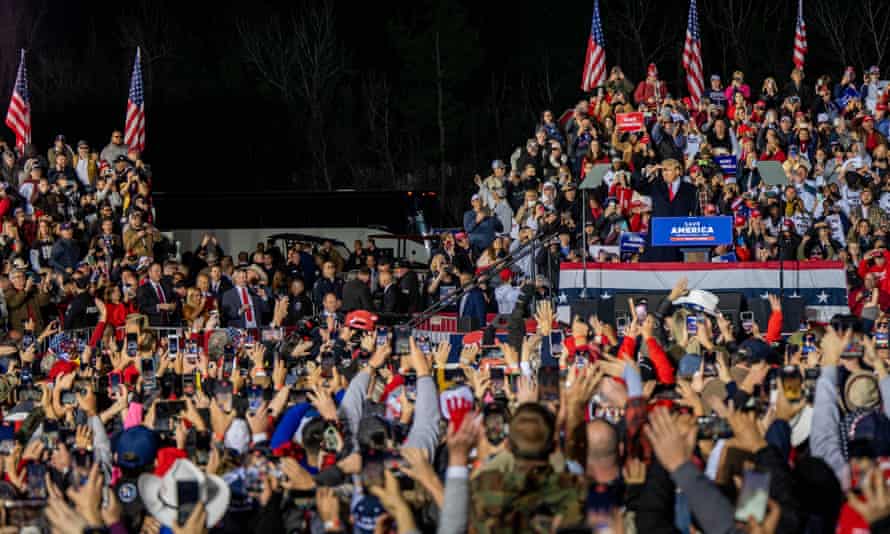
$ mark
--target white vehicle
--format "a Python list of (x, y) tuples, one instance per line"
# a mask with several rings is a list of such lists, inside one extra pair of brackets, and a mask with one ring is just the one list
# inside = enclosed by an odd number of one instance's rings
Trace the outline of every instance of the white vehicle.
[[(391, 251), (393, 257), (427, 265), (434, 242), (425, 238), (436, 227), (442, 227), (437, 195), (433, 192), (371, 192), (337, 191), (302, 193), (297, 192), (263, 193), (164, 194), (157, 194), (158, 211), (165, 218), (158, 222), (160, 227), (172, 233), (181, 253), (197, 249), (205, 232), (215, 235), (226, 254), (234, 256), (243, 251), (249, 253), (257, 249), (257, 243), (267, 244), (270, 237), (279, 234), (298, 234), (318, 239), (329, 239), (341, 242), (348, 254), (357, 239), (365, 243), (372, 237), (378, 249)], [(195, 211), (194, 206), (199, 199), (202, 209)]]

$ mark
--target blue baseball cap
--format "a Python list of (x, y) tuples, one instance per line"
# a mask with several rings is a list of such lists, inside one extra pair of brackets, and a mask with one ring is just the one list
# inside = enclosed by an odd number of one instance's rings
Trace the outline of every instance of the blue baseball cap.
[(701, 365), (702, 359), (700, 355), (696, 354), (686, 354), (679, 360), (678, 365), (677, 375), (683, 377), (691, 376), (698, 372)]
[(155, 459), (158, 447), (158, 438), (155, 432), (144, 426), (140, 425), (124, 430), (118, 437), (114, 449), (117, 456), (117, 464), (126, 469), (139, 469), (152, 463)]
[(770, 347), (762, 340), (755, 338), (750, 338), (740, 343), (739, 350), (745, 360), (750, 364), (766, 361), (769, 357)]

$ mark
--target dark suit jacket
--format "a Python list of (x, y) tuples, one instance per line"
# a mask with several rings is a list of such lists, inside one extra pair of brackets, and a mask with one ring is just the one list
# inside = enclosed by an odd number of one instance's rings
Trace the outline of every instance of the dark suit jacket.
[(389, 287), (384, 289), (382, 296), (381, 313), (394, 313), (398, 312), (399, 290), (396, 283), (392, 283)]
[[(641, 193), (649, 195), (652, 199), (652, 217), (682, 217), (694, 215), (698, 212), (697, 206), (696, 189), (692, 184), (681, 181), (673, 200), (670, 199), (667, 183), (660, 176), (651, 182), (645, 179), (638, 189)], [(682, 255), (679, 247), (651, 247), (651, 231), (647, 236), (647, 245), (642, 261), (661, 262), (671, 262), (682, 261)]]
[(373, 310), (373, 303), (369, 286), (357, 278), (345, 283), (343, 287), (343, 295), (341, 307), (342, 311), (347, 312), (355, 310)]
[(486, 305), (484, 296), (481, 290), (477, 288), (473, 288), (464, 296), (460, 298), (463, 300), (463, 308), (461, 311), (459, 303), (460, 318), (469, 317), (474, 317), (478, 318), (480, 326), (486, 325)]
[(420, 284), (416, 272), (409, 270), (399, 279), (398, 283), (401, 294), (399, 305), (399, 311), (402, 313), (415, 313), (421, 310), (420, 299)]
[[(161, 302), (152, 285), (148, 280), (137, 289), (136, 298), (139, 311), (149, 317), (150, 326), (169, 326), (173, 317), (176, 315), (176, 311), (166, 312), (159, 311), (157, 307)], [(167, 303), (178, 303), (171, 285), (166, 280), (162, 279), (158, 284), (163, 292), (165, 299)]]
[(644, 180), (638, 189), (641, 193), (649, 195), (652, 199), (652, 217), (678, 217), (694, 215), (697, 211), (696, 194), (696, 188), (691, 184), (681, 181), (677, 192), (673, 200), (670, 200), (667, 183), (661, 177), (657, 177), (654, 181), (650, 182)]
[(215, 292), (213, 289), (213, 284), (211, 281), (210, 288), (210, 292), (215, 298), (217, 302), (222, 302), (222, 297), (227, 291), (233, 287), (232, 283), (227, 277), (223, 276), (220, 281), (218, 288)]
[[(240, 293), (233, 287), (223, 294), (221, 302), (221, 318), (223, 327), (246, 328), (245, 323), (245, 316), (241, 312), (242, 303)], [(254, 320), (259, 328), (263, 326), (263, 315), (269, 312), (269, 307), (268, 303), (258, 296), (252, 289), (248, 288), (248, 293), (252, 301), (254, 313)]]

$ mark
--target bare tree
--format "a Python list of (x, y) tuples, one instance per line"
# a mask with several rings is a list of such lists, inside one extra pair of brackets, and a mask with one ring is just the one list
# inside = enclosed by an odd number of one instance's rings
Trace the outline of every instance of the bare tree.
[[(20, 2), (16, 0), (0, 0), (0, 94), (5, 95), (4, 101), (8, 101), (8, 97), (11, 93), (15, 78), (19, 60), (19, 49), (24, 48), (30, 50), (35, 43), (35, 37), (40, 35), (38, 31), (46, 13), (44, 2)], [(27, 61), (31, 61), (30, 54)]]
[(763, 20), (774, 20), (781, 3), (765, 3), (754, 0), (723, 0), (718, 2), (706, 2), (702, 4), (701, 12), (709, 25), (717, 29), (721, 44), (718, 48), (722, 56), (721, 67), (726, 72), (738, 68), (745, 70), (750, 68), (749, 52), (755, 47), (751, 37), (757, 33), (763, 33), (763, 29), (758, 27)]
[(391, 139), (392, 129), (391, 105), (390, 101), (391, 95), (391, 88), (385, 76), (379, 77), (371, 73), (363, 80), (363, 87), (364, 101), (370, 136), (371, 150), (375, 152), (390, 180), (393, 181), (396, 173)]
[[(132, 11), (119, 17), (118, 22), (122, 44), (135, 54), (136, 46), (141, 47), (141, 52), (143, 63), (143, 81), (145, 89), (146, 106), (149, 107), (153, 93), (153, 81), (158, 62), (176, 57), (176, 30), (170, 26), (174, 18), (170, 14), (169, 10), (158, 0), (138, 0), (129, 4)], [(132, 67), (128, 62), (128, 69)]]
[(890, 17), (890, 3), (886, 0), (860, 0), (861, 7), (858, 11), (862, 14), (863, 21), (863, 35), (868, 45), (863, 49), (870, 51), (871, 60), (878, 65), (883, 65), (883, 59), (890, 41), (890, 26), (887, 21)]
[(667, 50), (676, 42), (669, 38), (671, 33), (676, 33), (680, 31), (654, 14), (659, 3), (648, 0), (626, 0), (618, 3), (619, 8), (617, 14), (620, 21), (613, 26), (621, 39), (629, 42), (628, 48), (632, 48), (638, 62), (635, 66), (641, 68), (651, 62), (655, 62), (664, 58)]
[(434, 45), (434, 58), (436, 66), (436, 78), (437, 112), (437, 121), (439, 133), (440, 173), (440, 198), (444, 201), (446, 197), (447, 172), (446, 171), (446, 131), (444, 113), (444, 91), (443, 87), (444, 77), (444, 73), (442, 67), (442, 57), (440, 43), (440, 33), (437, 29), (435, 33)]
[(507, 149), (507, 143), (515, 141), (514, 139), (505, 140), (504, 115), (506, 106), (507, 86), (506, 73), (499, 73), (491, 72), (491, 79), (490, 94), (488, 98), (488, 103), (495, 130), (494, 134), (498, 151), (501, 152)]
[(306, 109), (312, 141), (318, 149), (311, 151), (316, 167), (327, 189), (333, 190), (333, 180), (328, 163), (328, 140), (326, 134), (326, 113), (337, 85), (345, 70), (346, 60), (335, 31), (333, 11), (329, 3), (325, 3), (318, 7), (313, 6), (302, 10), (299, 18), (294, 17), (284, 24), (278, 17), (274, 17), (261, 27), (256, 27), (240, 22), (237, 27), (246, 58), (255, 68), (264, 81), (277, 90), (293, 115), (301, 103)]
[(850, 6), (839, 8), (835, 0), (810, 0), (809, 4), (811, 11), (815, 16), (816, 21), (828, 39), (828, 46), (843, 65), (851, 64), (853, 57), (858, 55), (856, 40), (849, 38), (848, 27), (852, 15), (856, 10)]
[(45, 95), (59, 95), (52, 101), (44, 101), (37, 104), (38, 109), (49, 109), (53, 103), (64, 104), (66, 100), (87, 94), (95, 87), (93, 77), (89, 71), (83, 68), (81, 63), (68, 55), (50, 54), (36, 54), (29, 57), (29, 61), (32, 66), (30, 80), (33, 90)]

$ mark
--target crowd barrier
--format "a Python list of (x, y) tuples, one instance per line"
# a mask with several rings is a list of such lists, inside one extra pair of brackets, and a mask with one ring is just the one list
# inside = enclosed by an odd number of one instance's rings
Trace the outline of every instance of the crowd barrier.
[(762, 298), (769, 294), (778, 294), (780, 287), (784, 286), (784, 295), (803, 298), (809, 320), (827, 322), (837, 313), (848, 313), (846, 272), (842, 261), (788, 261), (784, 262), (711, 263), (588, 263), (584, 265), (580, 263), (562, 263), (560, 272), (557, 314), (561, 321), (568, 321), (572, 301), (578, 298), (585, 287), (585, 276), (588, 297), (608, 299), (620, 294), (651, 291), (669, 291), (681, 277), (688, 277), (688, 289), (701, 289), (714, 291), (742, 293), (748, 300)]

